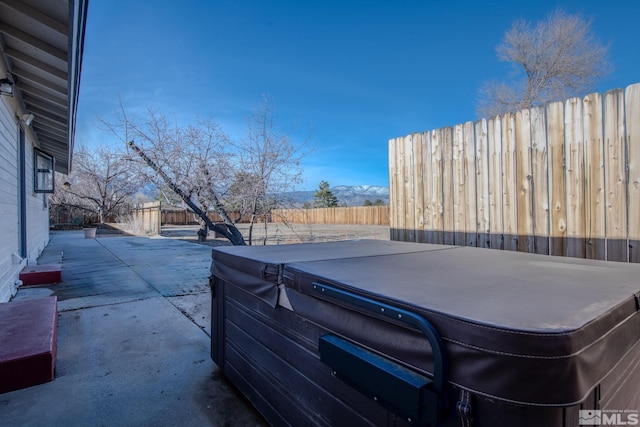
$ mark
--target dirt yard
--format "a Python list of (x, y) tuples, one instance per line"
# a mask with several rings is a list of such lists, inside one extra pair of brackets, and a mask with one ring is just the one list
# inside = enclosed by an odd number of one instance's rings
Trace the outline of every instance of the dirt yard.
[[(359, 239), (367, 239), (390, 240), (390, 230), (388, 226), (329, 225), (305, 225), (299, 224), (287, 225), (280, 223), (268, 223), (266, 233), (266, 245), (272, 245), (292, 243), (336, 241)], [(197, 226), (175, 226), (163, 226), (161, 234), (164, 237), (183, 240), (197, 243)], [(265, 233), (264, 224), (259, 224), (254, 227), (252, 240), (254, 245), (264, 245)], [(206, 242), (201, 243), (211, 246), (230, 245), (229, 241), (224, 238), (215, 238), (214, 233), (210, 232)], [(247, 224), (238, 224), (238, 228), (243, 234), (248, 244), (249, 228)]]

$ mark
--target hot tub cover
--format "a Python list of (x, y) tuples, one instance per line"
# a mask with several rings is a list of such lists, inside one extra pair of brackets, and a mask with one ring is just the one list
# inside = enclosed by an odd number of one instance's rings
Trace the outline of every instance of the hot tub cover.
[(264, 246), (233, 246), (217, 247), (213, 249), (212, 254), (211, 275), (240, 284), (273, 307), (277, 305), (279, 291), (278, 287), (282, 282), (282, 275), (285, 263), (308, 261), (339, 259), (349, 259), (358, 257), (404, 253), (436, 251), (454, 248), (450, 246), (410, 243), (368, 239), (333, 242), (276, 245)]
[[(527, 405), (569, 406), (582, 401), (628, 352), (637, 351), (640, 334), (640, 265), (635, 265), (462, 247), (440, 249), (337, 259), (285, 263), (282, 275), (294, 312), (342, 335), (350, 321), (339, 310), (358, 311), (353, 307), (334, 308), (341, 304), (317, 292), (313, 284), (325, 284), (420, 314), (435, 326), (444, 340), (449, 359), (449, 382), (475, 393), (510, 402)], [(397, 325), (372, 331), (361, 324), (348, 332), (362, 330), (361, 336), (354, 338), (419, 370), (431, 371), (424, 351)]]

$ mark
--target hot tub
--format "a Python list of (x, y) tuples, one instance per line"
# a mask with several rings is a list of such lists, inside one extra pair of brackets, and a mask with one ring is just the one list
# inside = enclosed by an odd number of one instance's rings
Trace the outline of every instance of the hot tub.
[(640, 405), (640, 314), (640, 266), (472, 248), (370, 240), (344, 242), (252, 247), (215, 247), (212, 256), (212, 359), (272, 425), (404, 425), (565, 426), (591, 423), (598, 417), (617, 422), (638, 420)]

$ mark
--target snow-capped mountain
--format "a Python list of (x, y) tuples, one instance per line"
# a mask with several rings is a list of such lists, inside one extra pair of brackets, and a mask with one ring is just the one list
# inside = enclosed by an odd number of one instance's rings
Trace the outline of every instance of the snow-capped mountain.
[[(389, 187), (364, 185), (352, 186), (339, 185), (329, 188), (338, 199), (339, 206), (362, 206), (366, 200), (374, 202), (378, 199), (382, 200), (386, 206), (389, 202)], [(315, 189), (314, 191), (302, 191), (288, 192), (282, 195), (286, 199), (294, 206), (299, 207), (307, 202), (313, 205)]]
[(337, 186), (330, 189), (339, 199), (341, 194), (345, 198), (365, 196), (370, 196), (366, 198), (372, 199), (371, 197), (379, 198), (384, 200), (388, 200), (389, 196), (389, 188), (387, 187), (363, 185), (357, 186)]

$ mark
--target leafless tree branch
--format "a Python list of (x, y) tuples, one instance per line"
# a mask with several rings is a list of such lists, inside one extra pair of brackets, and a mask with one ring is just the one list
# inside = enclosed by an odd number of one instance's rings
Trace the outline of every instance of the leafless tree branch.
[(569, 97), (582, 95), (592, 89), (596, 81), (610, 72), (611, 68), (607, 60), (608, 46), (601, 44), (591, 32), (591, 22), (584, 19), (579, 15), (571, 15), (557, 9), (545, 19), (533, 25), (523, 20), (514, 22), (496, 49), (498, 60), (513, 64), (513, 73), (506, 83), (488, 82), (481, 87), (478, 109), (479, 115), (486, 117), (543, 105), (549, 102), (563, 100)]

